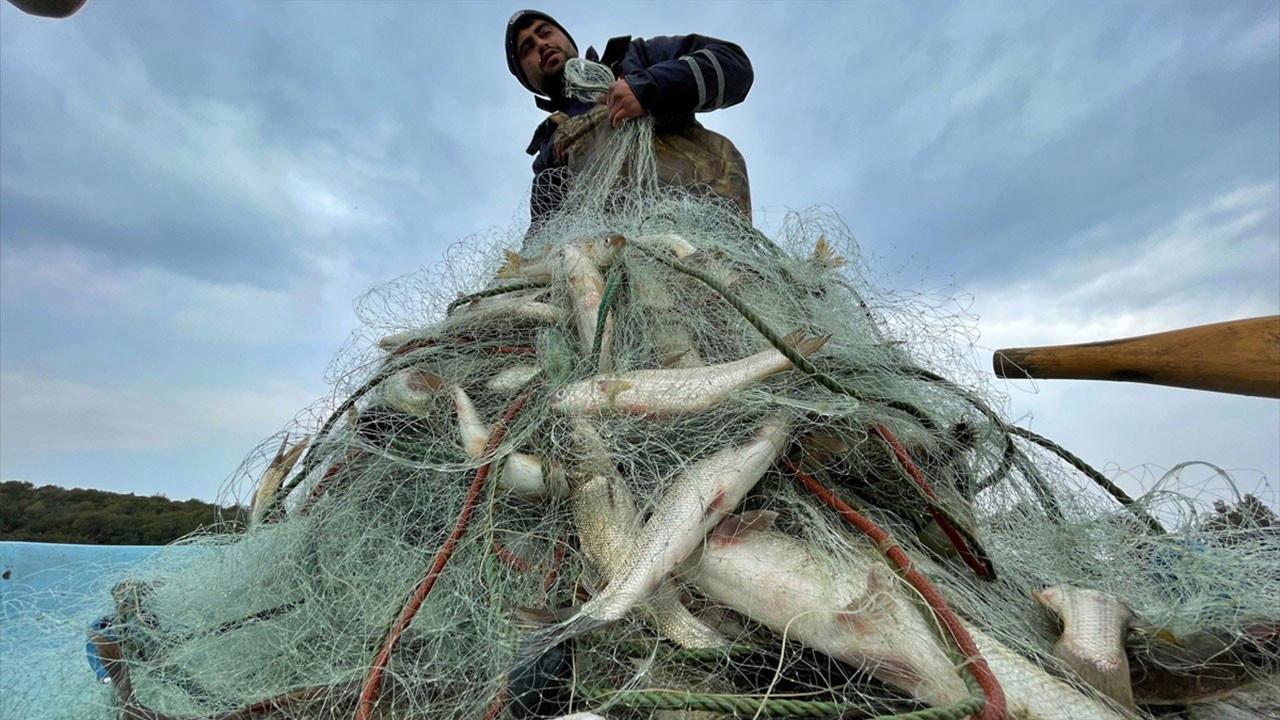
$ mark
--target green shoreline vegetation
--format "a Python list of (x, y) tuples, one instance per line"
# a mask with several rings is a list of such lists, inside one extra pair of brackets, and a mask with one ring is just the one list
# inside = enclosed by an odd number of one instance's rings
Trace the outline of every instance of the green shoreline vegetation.
[(51, 485), (37, 487), (27, 481), (0, 481), (0, 541), (23, 541), (112, 545), (159, 545), (171, 542), (199, 530), (215, 526), (223, 532), (240, 527), (247, 513), (244, 508), (235, 506), (222, 507), (199, 500), (173, 501), (161, 495), (143, 496), (85, 489), (69, 489)]

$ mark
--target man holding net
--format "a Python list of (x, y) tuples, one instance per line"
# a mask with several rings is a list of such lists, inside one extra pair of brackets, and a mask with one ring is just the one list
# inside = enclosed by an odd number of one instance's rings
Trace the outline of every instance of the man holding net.
[(535, 10), (521, 10), (512, 16), (506, 29), (505, 48), (510, 72), (535, 96), (538, 107), (552, 114), (538, 126), (526, 151), (535, 157), (533, 168), (535, 175), (531, 195), (531, 215), (535, 226), (561, 206), (567, 179), (587, 166), (612, 129), (629, 119), (650, 115), (655, 123), (655, 151), (659, 181), (723, 197), (733, 202), (745, 215), (750, 216), (750, 195), (744, 159), (728, 139), (699, 125), (694, 114), (735, 105), (744, 99), (754, 79), (750, 63), (742, 49), (735, 44), (700, 35), (666, 36), (643, 40), (627, 36), (610, 39), (602, 57), (589, 47), (585, 58), (609, 66), (616, 80), (595, 104), (563, 96), (565, 66), (580, 53), (570, 34), (551, 16)]

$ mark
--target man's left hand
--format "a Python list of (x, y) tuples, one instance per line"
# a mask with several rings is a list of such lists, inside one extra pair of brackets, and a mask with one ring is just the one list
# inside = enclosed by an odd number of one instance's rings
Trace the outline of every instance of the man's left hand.
[(625, 119), (643, 116), (646, 112), (637, 99), (625, 79), (619, 78), (612, 84), (604, 95), (604, 99), (611, 124), (615, 128), (619, 127)]

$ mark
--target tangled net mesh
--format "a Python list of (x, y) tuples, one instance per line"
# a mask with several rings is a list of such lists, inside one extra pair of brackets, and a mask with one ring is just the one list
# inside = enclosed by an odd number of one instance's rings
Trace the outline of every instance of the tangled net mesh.
[[(764, 422), (786, 422), (789, 445), (735, 510), (776, 511), (775, 529), (802, 542), (832, 576), (877, 549), (795, 480), (793, 468), (820, 481), (887, 531), (972, 629), (1029, 662), (1020, 672), (1061, 677), (1089, 701), (1062, 717), (1127, 712), (1070, 677), (1051, 654), (1059, 626), (1031, 595), (1049, 585), (1074, 585), (1109, 592), (1173, 638), (1213, 640), (1216, 673), (1261, 683), (1262, 704), (1275, 703), (1280, 535), (1264, 506), (1241, 519), (1171, 481), (1127, 508), (1105, 493), (1059, 448), (1011, 427), (998, 411), (1003, 402), (969, 357), (971, 327), (953, 306), (874, 288), (850, 230), (829, 210), (792, 213), (766, 235), (728, 201), (656, 183), (650, 122), (633, 120), (621, 128), (590, 170), (571, 179), (563, 209), (527, 233), (494, 231), (454, 245), (439, 265), (374, 288), (357, 306), (363, 324), (331, 367), (335, 392), (248, 456), (225, 490), (228, 498), (253, 509), (249, 526), (192, 536), (103, 583), (113, 601), (112, 628), (137, 701), (131, 717), (352, 717), (388, 633), (471, 503), (475, 510), (429, 593), (392, 648), (369, 717), (395, 718), (531, 717), (591, 709), (613, 718), (805, 715), (857, 717), (909, 712), (925, 705), (868, 667), (840, 663), (700, 591), (686, 566), (675, 581), (685, 606), (726, 642), (717, 648), (682, 642), (642, 610), (559, 647), (539, 662), (569, 665), (571, 673), (521, 696), (509, 686), (518, 651), (528, 634), (516, 611), (578, 604), (610, 579), (592, 558), (574, 473), (584, 462), (582, 417), (642, 516), (660, 505), (677, 478), (704, 457), (748, 443)], [(810, 349), (811, 369), (849, 391), (839, 394), (796, 367), (772, 372), (694, 411), (669, 410), (701, 392), (692, 384), (641, 409), (569, 412), (571, 390), (645, 368), (693, 371), (775, 351), (760, 326)], [(110, 717), (119, 710), (118, 691), (102, 685), (62, 698), (25, 698), (17, 716)], [(1153, 634), (1132, 633), (1129, 648), (1149, 677), (1206, 670)], [(884, 437), (895, 437), (926, 478), (932, 500), (904, 471)], [(581, 276), (599, 273), (601, 313), (583, 314)], [(525, 399), (489, 455), (478, 449), (518, 396)], [(972, 555), (966, 562), (939, 531), (938, 512), (958, 531)], [(459, 416), (464, 393), (484, 431)], [(625, 395), (625, 384), (604, 384), (605, 404)], [(472, 503), (473, 480), (485, 465), (492, 470)], [(562, 261), (570, 246), (591, 270)], [(591, 93), (601, 77), (570, 80)]]

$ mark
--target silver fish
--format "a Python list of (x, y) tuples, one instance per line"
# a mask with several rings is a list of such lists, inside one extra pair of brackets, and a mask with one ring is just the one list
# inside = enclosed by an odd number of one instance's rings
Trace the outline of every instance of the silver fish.
[[(499, 488), (529, 500), (538, 500), (565, 495), (565, 489), (559, 484), (545, 480), (541, 460), (532, 455), (512, 451), (502, 459), (502, 468), (495, 481)], [(480, 461), (491, 437), (491, 429), (481, 418), (470, 398), (462, 388), (455, 387), (453, 393), (464, 452), (473, 460)]]
[(787, 424), (781, 417), (767, 420), (748, 444), (723, 449), (695, 463), (677, 476), (631, 545), (624, 562), (609, 584), (564, 622), (541, 630), (528, 638), (518, 654), (523, 663), (538, 657), (554, 644), (579, 635), (621, 618), (660, 587), (670, 573), (703, 542), (708, 531), (738, 504), (771, 466), (787, 442)]
[(394, 333), (381, 338), (376, 342), (380, 348), (388, 352), (392, 352), (414, 340), (424, 339), (430, 336), (431, 331), (428, 329), (418, 329)]
[(504, 395), (512, 395), (526, 386), (541, 370), (538, 366), (530, 364), (519, 364), (507, 368), (497, 373), (484, 385), (489, 391)]
[(1131, 710), (1136, 710), (1130, 676), (1130, 668), (1125, 649), (1125, 640), (1135, 616), (1128, 606), (1113, 596), (1094, 590), (1061, 585), (1047, 588), (1032, 595), (1039, 603), (1056, 614), (1062, 620), (1063, 630), (1053, 649), (1054, 656), (1064, 661), (1083, 681)]
[[(870, 546), (834, 557), (778, 532), (760, 528), (758, 519), (730, 518), (685, 571), (694, 585), (714, 600), (729, 605), (831, 656), (866, 667), (869, 672), (931, 704), (948, 704), (968, 695), (927, 618), (915, 608), (900, 584), (874, 567), (884, 567), (878, 553)], [(966, 622), (967, 629), (1004, 690), (1010, 720), (1121, 720), (1128, 716), (1047, 673)]]
[(297, 443), (288, 448), (288, 436), (286, 435), (279, 449), (264, 471), (251, 503), (249, 522), (251, 527), (261, 523), (267, 510), (271, 505), (282, 482), (296, 463), (309, 441), (309, 437), (305, 436)]
[(563, 247), (573, 246), (584, 255), (598, 268), (607, 267), (613, 263), (626, 240), (617, 234), (580, 241), (572, 241), (565, 246), (548, 251), (536, 259), (529, 259), (511, 251), (505, 251), (505, 261), (495, 275), (500, 279), (514, 278), (542, 282), (551, 282), (562, 266), (560, 254)]
[(540, 300), (545, 290), (539, 290), (529, 293), (510, 293), (477, 299), (459, 306), (446, 321), (446, 327), (451, 329), (470, 328), (495, 324), (510, 324), (516, 322), (524, 322), (549, 325), (557, 324), (563, 321), (563, 314), (561, 310)]
[[(580, 246), (566, 245), (560, 251), (561, 264), (556, 276), (568, 285), (581, 347), (588, 351), (593, 347), (599, 320), (599, 311), (605, 284), (604, 279), (590, 256)], [(611, 370), (612, 313), (605, 317), (598, 365), (602, 371)]]
[[(770, 348), (746, 358), (728, 363), (692, 368), (650, 369), (598, 376), (574, 383), (555, 392), (550, 401), (552, 409), (567, 415), (612, 414), (629, 414), (647, 416), (660, 416), (693, 413), (710, 409), (734, 393), (748, 387), (766, 377), (791, 367), (791, 362), (778, 350)], [(786, 336), (786, 342), (807, 357), (821, 347), (831, 336), (808, 337), (797, 332)]]
[(417, 367), (409, 367), (397, 371), (383, 381), (379, 387), (382, 402), (393, 409), (403, 413), (420, 417), (427, 417), (431, 415), (437, 395), (444, 387), (444, 380), (436, 374)]
[[(1146, 642), (1129, 646), (1132, 653), (1131, 676), (1136, 701), (1144, 705), (1187, 705), (1226, 698), (1239, 699), (1250, 694), (1246, 688), (1251, 684), (1263, 687), (1280, 675), (1280, 626), (1274, 621), (1247, 623), (1241, 628), (1211, 630), (1201, 629), (1162, 643)], [(1215, 717), (1206, 710), (1203, 718)]]
[(792, 640), (871, 673), (878, 678), (931, 705), (948, 705), (968, 697), (968, 692), (929, 621), (905, 596), (888, 566), (872, 555), (857, 555), (846, 562), (823, 556), (797, 539), (768, 529), (774, 513), (757, 512), (730, 516), (715, 529), (700, 556), (691, 559), (686, 578), (707, 597), (761, 622)]
[(673, 233), (665, 233), (638, 237), (634, 239), (635, 244), (645, 247), (665, 249), (677, 258), (682, 259), (694, 254), (699, 250), (683, 237)]
[[(575, 423), (574, 434), (580, 457), (569, 478), (573, 522), (583, 553), (606, 586), (623, 572), (628, 552), (634, 539), (641, 531), (642, 521), (634, 497), (605, 452), (603, 444), (594, 428), (581, 421)], [(654, 627), (664, 636), (682, 647), (691, 648), (721, 647), (729, 644), (725, 637), (696, 618), (681, 602), (678, 589), (672, 581), (665, 581), (644, 603)]]

